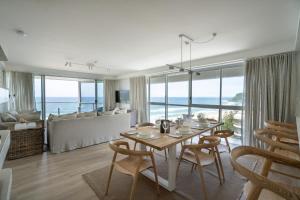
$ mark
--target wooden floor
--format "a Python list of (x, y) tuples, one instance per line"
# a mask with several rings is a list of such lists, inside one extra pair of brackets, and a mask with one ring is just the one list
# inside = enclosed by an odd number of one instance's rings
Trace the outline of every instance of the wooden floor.
[(68, 152), (59, 154), (43, 153), (45, 154), (5, 162), (5, 167), (12, 168), (13, 172), (12, 200), (36, 200), (34, 199), (43, 200), (64, 200), (68, 199), (77, 200), (99, 200), (94, 193), (84, 181), (81, 175), (86, 173), (103, 167), (111, 163), (112, 156), (112, 152), (106, 143), (97, 145)]

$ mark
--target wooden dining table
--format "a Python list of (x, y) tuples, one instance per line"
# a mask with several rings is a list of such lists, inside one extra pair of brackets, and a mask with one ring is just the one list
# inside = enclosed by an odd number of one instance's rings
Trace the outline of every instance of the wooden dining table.
[[(184, 142), (192, 138), (208, 131), (213, 135), (214, 130), (220, 126), (224, 123), (214, 123), (207, 126), (209, 127), (201, 128), (192, 128), (190, 134), (186, 134), (181, 136), (177, 138), (170, 136), (166, 133), (161, 134), (159, 129), (154, 127), (145, 127), (137, 128), (136, 132), (145, 132), (151, 135), (151, 137), (145, 139), (138, 136), (138, 134), (131, 134), (130, 132), (126, 132), (119, 134), (123, 137), (134, 141), (140, 144), (140, 149), (145, 151), (147, 146), (160, 151), (168, 149), (168, 178), (166, 179), (158, 176), (158, 181), (160, 185), (170, 191), (175, 190), (176, 186), (176, 169), (178, 162), (176, 157), (177, 149), (177, 144)], [(150, 170), (145, 170), (142, 174), (154, 181), (155, 181), (154, 173)], [(170, 127), (170, 134), (176, 134), (176, 130), (175, 127)]]

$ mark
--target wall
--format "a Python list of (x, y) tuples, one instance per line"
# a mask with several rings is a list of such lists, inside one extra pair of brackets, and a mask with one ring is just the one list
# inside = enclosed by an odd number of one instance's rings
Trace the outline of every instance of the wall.
[(3, 72), (0, 68), (0, 87), (4, 87), (4, 82), (3, 84), (4, 81)]

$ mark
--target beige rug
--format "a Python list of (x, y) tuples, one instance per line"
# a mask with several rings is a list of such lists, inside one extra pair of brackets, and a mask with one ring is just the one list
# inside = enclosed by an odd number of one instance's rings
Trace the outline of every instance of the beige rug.
[[(176, 189), (174, 192), (170, 192), (161, 187), (160, 196), (156, 196), (155, 183), (142, 175), (139, 176), (138, 184), (136, 190), (135, 199), (140, 200), (148, 200), (161, 199), (168, 200), (175, 199), (173, 200), (194, 199), (204, 199), (200, 187), (201, 182), (198, 173), (194, 170), (191, 174), (191, 164), (182, 162), (177, 180)], [(239, 199), (245, 180), (236, 173), (234, 172), (230, 162), (229, 153), (221, 153), (225, 176), (225, 183), (221, 186), (217, 177), (212, 176), (210, 172), (215, 172), (215, 166), (213, 165), (206, 167), (205, 178), (206, 187), (208, 194), (208, 198), (216, 200), (220, 199), (232, 200)], [(100, 200), (104, 199), (107, 200), (115, 200), (128, 199), (132, 181), (132, 177), (120, 173), (114, 170), (109, 191), (109, 195), (105, 197), (104, 194), (106, 186), (109, 169), (109, 165), (107, 167), (93, 171), (83, 175), (83, 178), (96, 194)], [(156, 160), (158, 167), (158, 172), (160, 176), (165, 177), (167, 176), (167, 163), (162, 156), (156, 156)], [(245, 166), (252, 168), (256, 162), (256, 158), (243, 160)]]

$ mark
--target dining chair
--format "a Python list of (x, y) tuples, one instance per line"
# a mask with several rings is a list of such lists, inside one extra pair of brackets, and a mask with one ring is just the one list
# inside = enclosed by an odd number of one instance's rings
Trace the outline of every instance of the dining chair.
[[(111, 142), (110, 141), (109, 146), (115, 153), (114, 153), (111, 165), (108, 179), (106, 189), (105, 195), (108, 195), (109, 186), (111, 181), (112, 173), (114, 168), (120, 172), (125, 174), (130, 175), (133, 177), (133, 181), (132, 185), (129, 200), (133, 200), (139, 173), (149, 168), (153, 168), (156, 184), (157, 194), (159, 194), (159, 188), (156, 165), (153, 154), (151, 151), (140, 151), (130, 150), (129, 143), (125, 141), (114, 141), (116, 142)], [(127, 155), (126, 156), (126, 157), (120, 160), (116, 160), (117, 156), (117, 154)], [(125, 148), (121, 148), (121, 146), (125, 146)]]
[[(287, 133), (298, 136), (297, 131), (297, 129), (296, 124), (280, 122), (278, 121), (266, 121), (264, 124), (266, 129), (267, 128), (270, 129)], [(285, 138), (282, 138), (281, 141), (285, 143), (296, 144), (300, 145), (299, 144), (298, 138), (297, 140)]]
[(204, 194), (205, 199), (207, 199), (207, 195), (204, 177), (203, 172), (203, 167), (208, 165), (215, 164), (216, 166), (217, 171), (220, 184), (222, 184), (225, 180), (223, 168), (218, 149), (218, 145), (220, 144), (220, 138), (215, 136), (205, 136), (201, 138), (200, 137), (199, 144), (193, 144), (183, 145), (181, 151), (179, 158), (179, 160), (176, 173), (178, 175), (180, 164), (183, 160), (192, 163), (192, 170), (195, 165), (198, 170), (202, 184), (201, 185), (202, 190)]
[(247, 168), (245, 165), (239, 163), (239, 162), (243, 156), (258, 156), (271, 161), (280, 163), (283, 165), (293, 167), (300, 169), (300, 161), (294, 160), (284, 156), (268, 151), (248, 146), (241, 146), (233, 149), (231, 153), (231, 163), (235, 170), (240, 174), (248, 179), (250, 184), (249, 190), (244, 190), (246, 195), (246, 200), (269, 199), (283, 199), (300, 200), (300, 188), (287, 184), (289, 183), (278, 182), (271, 178), (266, 175), (268, 174), (264, 172), (268, 171), (268, 169), (264, 167), (260, 173)]
[(218, 130), (214, 132), (214, 136), (221, 137), (219, 138), (224, 138), (226, 143), (226, 147), (227, 147), (229, 154), (231, 151), (230, 145), (228, 141), (228, 137), (230, 137), (234, 135), (234, 131), (228, 130)]
[[(150, 122), (143, 122), (145, 123), (141, 123), (136, 126), (138, 128), (146, 127), (151, 126), (152, 127), (156, 125)], [(167, 149), (164, 149), (165, 159), (166, 161), (167, 159)], [(135, 151), (136, 149), (137, 141), (135, 141), (134, 148)], [(154, 152), (154, 149), (150, 147), (150, 151)]]
[[(287, 143), (283, 142), (282, 141), (283, 138), (295, 140), (297, 137), (296, 135), (292, 135), (288, 133), (284, 132), (277, 131), (270, 129), (257, 129), (259, 130), (255, 130), (254, 134), (257, 139), (264, 143), (268, 146), (267, 150), (286, 157), (300, 161), (300, 153), (299, 146), (296, 144)], [(267, 176), (269, 171), (270, 171), (290, 177), (297, 179), (300, 179), (300, 176), (297, 176), (298, 172), (294, 173), (293, 169), (289, 170), (285, 170), (280, 166), (268, 159), (265, 159), (263, 163), (263, 167), (268, 171), (265, 172)]]

